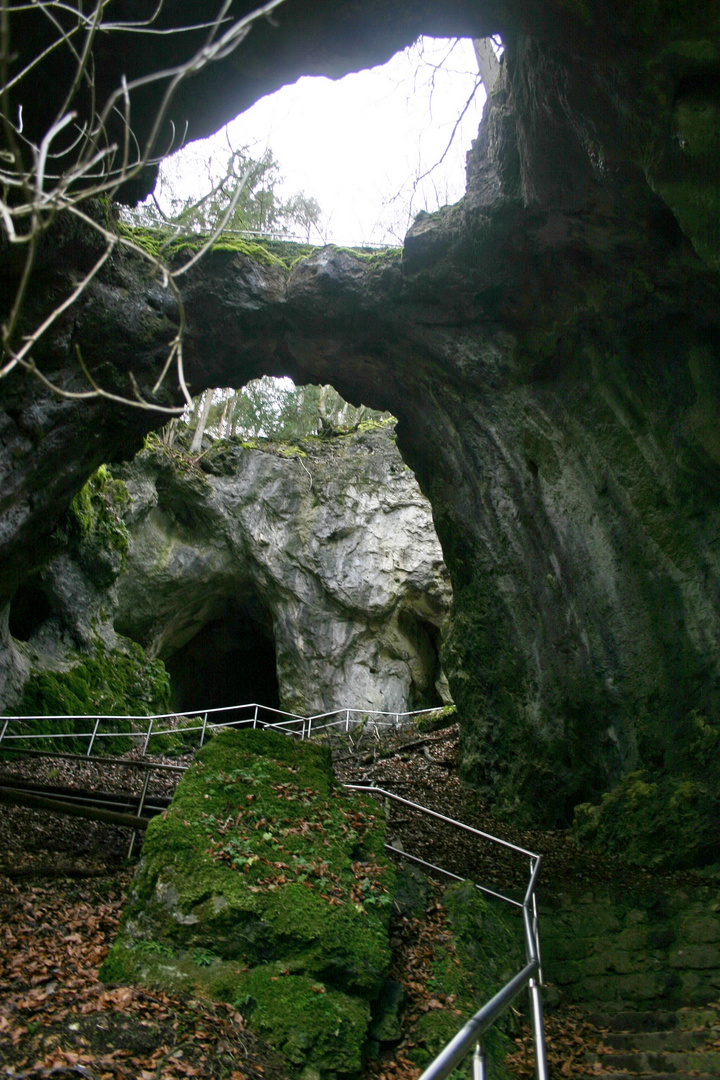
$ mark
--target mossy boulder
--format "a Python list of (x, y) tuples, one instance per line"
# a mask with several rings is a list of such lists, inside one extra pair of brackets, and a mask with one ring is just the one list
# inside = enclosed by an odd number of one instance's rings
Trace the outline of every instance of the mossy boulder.
[[(86, 656), (75, 653), (70, 667), (64, 670), (31, 670), (16, 710), (16, 715), (36, 718), (13, 726), (13, 733), (88, 734), (93, 728), (93, 716), (118, 717), (102, 727), (101, 731), (131, 732), (134, 724), (127, 717), (153, 715), (165, 712), (169, 706), (170, 682), (164, 663), (158, 659), (149, 659), (139, 645), (128, 639), (120, 639), (120, 647), (108, 649), (102, 640), (96, 640), (92, 655)], [(120, 736), (116, 738), (104, 738), (95, 744), (95, 752), (117, 753), (131, 748), (130, 740)], [(63, 740), (63, 749), (84, 752), (87, 747), (87, 740)], [(49, 741), (44, 745), (57, 750), (57, 743)], [(68, 716), (67, 721), (56, 719)]]
[[(435, 996), (435, 1004), (443, 1003), (443, 1007), (432, 1007), (419, 1014), (413, 1033), (415, 1046), (410, 1055), (417, 1066), (426, 1067), (470, 1017), (497, 992), (522, 967), (524, 960), (521, 949), (522, 929), (519, 919), (511, 919), (499, 904), (487, 902), (471, 882), (463, 882), (445, 887), (438, 909), (443, 925), (440, 933), (435, 934), (430, 944), (433, 953), (431, 964), (433, 973), (427, 988)], [(488, 1030), (483, 1039), (484, 1050), (492, 1076), (503, 1078), (510, 1076), (503, 1063), (512, 1046), (510, 1038), (515, 1021), (512, 1012), (506, 1012), (500, 1020)]]
[(359, 1071), (374, 999), (378, 997), (390, 962), (388, 926), (396, 874), (383, 855), (385, 832), (382, 816), (373, 800), (348, 794), (334, 784), (328, 750), (274, 733), (225, 730), (204, 747), (180, 784), (166, 817), (154, 819), (147, 831), (142, 858), (120, 934), (101, 972), (105, 980), (138, 980), (150, 984), (185, 989), (231, 1003), (297, 1068), (345, 1074)]
[(646, 747), (643, 756), (653, 767), (631, 771), (596, 804), (584, 803), (576, 807), (573, 828), (578, 843), (586, 849), (621, 854), (627, 862), (657, 869), (675, 869), (706, 865), (717, 861), (717, 824), (720, 811), (720, 729), (716, 723), (693, 709), (675, 729), (675, 739), (668, 749)]

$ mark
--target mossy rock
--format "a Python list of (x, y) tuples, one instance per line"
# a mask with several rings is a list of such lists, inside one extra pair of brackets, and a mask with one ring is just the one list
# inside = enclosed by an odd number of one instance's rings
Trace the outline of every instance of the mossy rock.
[(384, 857), (385, 825), (377, 804), (367, 797), (352, 796), (334, 784), (329, 751), (273, 732), (225, 730), (202, 749), (181, 782), (166, 818), (155, 818), (147, 830), (142, 858), (120, 934), (101, 972), (105, 980), (134, 980), (174, 988), (180, 987), (237, 1005), (251, 1025), (299, 1069), (308, 1067), (321, 1073), (354, 1073), (360, 1068), (372, 1002), (380, 993), (390, 962), (388, 927), (395, 881), (394, 869)]
[(720, 815), (720, 797), (716, 786), (711, 786), (691, 776), (654, 776), (647, 770), (639, 770), (629, 774), (610, 792), (603, 795), (599, 805), (583, 804), (576, 807), (573, 831), (580, 846), (588, 850), (620, 854), (629, 863), (661, 870), (689, 868), (704, 865), (717, 859), (717, 822)]
[(124, 569), (128, 547), (128, 531), (122, 516), (130, 501), (128, 489), (124, 482), (113, 477), (107, 466), (102, 464), (73, 499), (68, 510), (65, 521), (58, 531), (58, 537), (78, 553), (82, 564), (95, 582), (101, 586), (109, 586)]
[[(442, 997), (445, 1007), (427, 1010), (419, 1016), (412, 1036), (417, 1047), (409, 1054), (416, 1065), (424, 1067), (436, 1056), (471, 1016), (496, 993), (524, 964), (521, 947), (522, 929), (520, 918), (512, 919), (498, 902), (487, 902), (472, 883), (464, 882), (444, 888), (441, 904), (447, 909), (447, 932), (433, 941), (432, 978), (428, 984), (428, 991)], [(483, 1043), (489, 1074), (502, 1080), (510, 1075), (504, 1065), (505, 1056), (513, 1048), (510, 1037), (516, 1025), (512, 1012), (506, 1011), (484, 1036)], [(469, 1063), (463, 1068), (469, 1074)]]
[[(168, 709), (170, 690), (169, 678), (163, 662), (158, 659), (147, 659), (142, 647), (126, 638), (123, 648), (108, 650), (102, 641), (97, 642), (94, 654), (89, 657), (78, 657), (78, 662), (65, 671), (31, 671), (15, 715), (42, 718), (13, 726), (13, 733), (42, 734), (46, 732), (71, 734), (92, 732), (94, 716), (119, 717), (98, 729), (131, 732), (133, 723), (126, 716), (150, 716)], [(103, 738), (102, 733), (95, 745), (95, 752), (120, 753), (130, 748), (132, 744), (128, 738)], [(87, 748), (87, 740), (63, 739), (62, 749), (83, 753)], [(58, 750), (57, 742), (44, 740), (35, 744), (36, 748)], [(66, 722), (42, 717), (69, 717)]]

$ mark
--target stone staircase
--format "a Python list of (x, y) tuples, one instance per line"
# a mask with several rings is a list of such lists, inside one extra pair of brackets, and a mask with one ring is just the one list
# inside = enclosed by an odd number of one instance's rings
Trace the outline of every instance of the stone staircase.
[(716, 1080), (720, 1075), (720, 1002), (709, 1006), (681, 1008), (675, 1011), (619, 1012), (611, 1015), (595, 1013), (590, 1020), (603, 1030), (599, 1044), (585, 1055), (589, 1065), (588, 1076), (605, 1080), (623, 1080), (640, 1077), (650, 1080), (681, 1080), (686, 1077), (696, 1080)]

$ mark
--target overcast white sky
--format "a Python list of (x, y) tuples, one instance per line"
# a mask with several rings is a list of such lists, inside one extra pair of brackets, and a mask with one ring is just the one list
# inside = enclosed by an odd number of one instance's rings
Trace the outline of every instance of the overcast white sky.
[[(422, 209), (432, 210), (461, 198), (465, 183), (465, 155), (477, 131), (486, 94), (480, 84), (442, 164), (433, 170), (413, 195), (413, 180), (441, 160), (457, 121), (478, 82), (476, 61), (471, 40), (422, 39), (383, 66), (350, 75), (336, 82), (326, 78), (305, 78), (263, 99), (227, 127), (233, 146), (247, 146), (257, 158), (269, 146), (279, 163), (284, 178), (283, 197), (301, 190), (317, 199), (323, 211), (323, 230), (327, 242), (354, 244), (369, 242), (400, 242), (413, 215)], [(225, 135), (221, 132), (213, 139), (193, 144), (170, 161), (171, 174), (179, 168), (185, 178), (203, 174), (202, 165), (214, 148), (224, 162), (228, 155)]]

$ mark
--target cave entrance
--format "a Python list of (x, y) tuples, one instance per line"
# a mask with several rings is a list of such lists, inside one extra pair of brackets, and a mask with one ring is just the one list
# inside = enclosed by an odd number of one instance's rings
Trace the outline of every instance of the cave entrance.
[[(204, 463), (207, 492), (218, 518), (218, 536), (226, 536), (229, 546), (211, 571), (203, 540), (209, 519), (195, 489), (179, 481), (171, 494), (158, 482), (158, 503), (147, 536), (174, 537), (171, 554), (166, 554), (166, 540), (152, 540), (170, 570), (161, 608), (124, 604), (133, 617), (115, 628), (147, 643), (165, 661), (173, 690), (173, 708), (185, 712), (255, 703), (308, 716), (341, 707), (399, 712), (438, 708), (452, 701), (440, 660), (440, 628), (450, 606), (451, 591), (429, 506), (395, 444), (393, 415), (345, 401), (331, 385), (295, 385), (290, 379), (265, 376), (240, 388), (210, 388), (202, 392), (183, 416), (172, 421), (160, 433), (161, 444), (176, 457)], [(202, 575), (202, 587), (185, 568), (197, 563)], [(278, 676), (275, 652), (283, 658)]]
[(271, 628), (241, 611), (228, 607), (223, 613), (207, 622), (190, 640), (164, 661), (171, 680), (173, 705), (180, 712), (184, 712), (254, 703), (278, 709), (280, 704), (274, 641)]
[[(183, 223), (209, 232), (229, 206), (231, 229), (323, 246), (329, 243), (352, 246), (401, 243), (419, 210), (434, 211), (461, 198), (465, 190), (466, 155), (476, 137), (486, 96), (485, 85), (492, 86), (498, 67), (499, 39), (437, 38), (423, 35), (382, 64), (335, 78), (304, 76), (257, 101), (213, 136), (189, 144), (161, 164), (158, 184), (140, 210), (143, 225), (152, 220), (163, 226), (183, 208)], [(236, 203), (230, 204), (235, 182), (242, 175), (249, 176)]]
[(410, 643), (417, 658), (415, 677), (408, 707), (412, 710), (428, 709), (442, 707), (450, 702), (449, 690), (442, 670), (440, 658), (440, 628), (410, 610), (402, 610), (399, 615), (399, 627)]
[(28, 642), (48, 619), (52, 617), (53, 611), (49, 600), (45, 592), (35, 580), (31, 579), (22, 584), (18, 589), (10, 605), (8, 629), (12, 637), (21, 642)]

